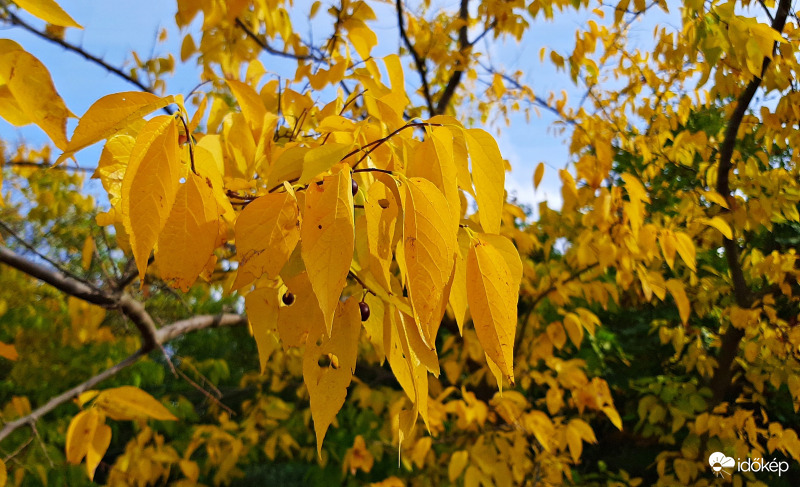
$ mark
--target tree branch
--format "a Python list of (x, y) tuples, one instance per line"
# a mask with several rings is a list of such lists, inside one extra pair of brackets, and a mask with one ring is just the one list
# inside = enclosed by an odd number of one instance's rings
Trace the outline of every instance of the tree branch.
[(2, 164), (6, 166), (28, 167), (46, 170), (71, 170), (81, 172), (92, 173), (96, 172), (96, 168), (90, 168), (78, 166), (72, 166), (68, 164), (61, 164), (57, 166), (52, 165), (45, 162), (21, 161), (6, 161)]
[[(208, 328), (224, 326), (228, 327), (241, 326), (247, 323), (246, 317), (232, 314), (223, 314), (218, 316), (208, 315), (197, 316), (184, 320), (178, 321), (157, 331), (156, 335), (156, 341), (150, 344), (144, 343), (140, 349), (119, 363), (82, 383), (52, 398), (44, 405), (36, 409), (28, 415), (5, 424), (0, 432), (0, 442), (17, 428), (27, 424), (33, 424), (46, 414), (75, 397), (137, 362), (140, 358), (154, 349), (175, 338), (184, 334)], [(0, 248), (0, 253), (5, 249)]]
[(306, 60), (310, 59), (319, 60), (323, 59), (310, 55), (304, 55), (286, 52), (275, 49), (248, 27), (238, 16), (235, 20), (235, 24), (244, 31), (246, 35), (256, 43), (261, 49), (270, 54), (296, 60)]
[(398, 23), (398, 27), (402, 39), (413, 59), (420, 76), (422, 84), (422, 91), (428, 111), (432, 115), (436, 114), (436, 108), (433, 102), (430, 89), (427, 78), (427, 68), (424, 60), (417, 52), (413, 46), (408, 36), (405, 28), (404, 15), (402, 0), (396, 0), (396, 7)]
[[(454, 71), (440, 97), (435, 109), (435, 115), (443, 114), (450, 103), (461, 80), (465, 64), (462, 59), (458, 59), (455, 64)], [(459, 19), (463, 22), (459, 30), (458, 42), (459, 50), (459, 56), (463, 57), (472, 45), (468, 39), (468, 23), (469, 17), (468, 4), (469, 0), (460, 0)]]
[[(732, 158), (740, 125), (770, 63), (772, 58), (765, 57), (762, 64), (761, 77), (754, 77), (739, 97), (735, 108), (728, 123), (723, 141), (720, 147), (719, 165), (716, 189), (718, 193), (727, 199), (731, 197), (730, 180), (730, 173), (732, 169)], [(718, 365), (710, 382), (710, 386), (713, 394), (711, 404), (716, 405), (723, 400), (731, 381), (732, 373), (731, 366), (738, 352), (740, 342), (744, 335), (744, 330), (735, 327), (731, 324), (723, 336), (718, 358)], [(746, 309), (751, 308), (753, 300), (751, 290), (746, 282), (739, 258), (740, 248), (734, 240), (723, 237), (723, 245), (733, 285), (736, 305)], [(791, 0), (781, 0), (771, 26), (777, 33), (782, 33), (791, 5)]]

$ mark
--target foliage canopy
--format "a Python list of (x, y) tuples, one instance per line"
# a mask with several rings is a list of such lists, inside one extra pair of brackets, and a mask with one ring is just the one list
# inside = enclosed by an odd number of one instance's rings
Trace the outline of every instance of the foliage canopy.
[[(115, 67), (69, 41), (68, 31), (84, 28), (53, 0), (0, 0), (3, 22), (60, 45), (128, 81), (136, 90), (100, 96), (80, 118), (71, 112), (42, 61), (15, 41), (0, 38), (0, 117), (14, 126), (37, 125), (51, 142), (40, 148), (1, 140), (0, 243), (0, 484), (229, 485), (237, 483), (419, 485), (787, 485), (800, 476), (800, 387), (797, 244), (800, 240), (797, 81), (800, 32), (790, 1), (634, 2), (461, 0), (457, 6), (343, 0), (300, 7), (284, 1), (178, 0), (175, 21), (183, 36), (180, 53), (134, 58), (133, 69)], [(560, 171), (562, 206), (528, 209), (504, 192), (507, 165), (493, 136), (476, 124), (500, 126), (543, 109), (557, 118), (555, 129), (569, 139), (570, 165)], [(569, 53), (542, 47), (541, 58), (564, 72), (586, 93), (575, 103), (562, 94), (538, 95), (522, 71), (504, 70), (489, 54), (500, 42), (518, 42), (538, 25), (570, 12), (586, 18)], [(751, 472), (712, 469), (715, 452), (738, 459), (774, 459), (787, 470)], [(198, 86), (186, 96), (169, 92), (176, 57), (202, 68)], [(395, 15), (399, 49), (390, 53), (372, 26), (378, 15)], [(647, 50), (628, 39), (637, 22), (666, 17)], [(296, 24), (299, 9), (313, 24), (331, 27), (322, 40), (305, 38)], [(103, 188), (101, 203), (83, 186), (88, 166)], [(100, 160), (83, 167), (83, 149), (103, 142)], [(292, 63), (285, 73), (266, 68), (279, 57)], [(541, 162), (532, 175), (538, 189), (546, 170)]]

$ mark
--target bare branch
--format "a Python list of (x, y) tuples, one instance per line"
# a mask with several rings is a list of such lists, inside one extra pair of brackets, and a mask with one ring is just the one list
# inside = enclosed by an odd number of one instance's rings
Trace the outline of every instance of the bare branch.
[(71, 399), (88, 390), (136, 362), (145, 352), (141, 349), (136, 352), (114, 366), (106, 370), (84, 382), (70, 389), (59, 395), (52, 398), (44, 405), (36, 409), (28, 415), (5, 424), (0, 432), (0, 442), (4, 439), (16, 429), (26, 424), (31, 425), (35, 424), (40, 418)]
[(321, 61), (323, 59), (310, 55), (305, 55), (286, 52), (276, 49), (269, 45), (266, 40), (262, 38), (250, 29), (238, 16), (235, 20), (235, 24), (244, 31), (246, 35), (256, 43), (263, 50), (270, 54), (296, 60), (305, 60), (312, 59)]
[[(462, 59), (458, 59), (455, 64), (454, 71), (440, 97), (434, 114), (443, 114), (450, 103), (461, 80), (465, 65)], [(469, 0), (461, 0), (459, 12), (459, 18), (462, 22), (459, 32), (458, 42), (459, 54), (462, 57), (467, 55), (467, 51), (471, 48), (472, 44), (468, 41), (468, 22), (469, 18), (468, 3)]]
[[(114, 366), (78, 385), (49, 400), (46, 404), (38, 408), (28, 415), (5, 424), (0, 433), (0, 442), (16, 429), (26, 424), (33, 425), (40, 418), (54, 409), (116, 374), (137, 362), (139, 358), (145, 355), (155, 348), (179, 336), (204, 329), (215, 327), (227, 327), (242, 326), (247, 323), (247, 317), (231, 314), (224, 314), (220, 315), (202, 315), (179, 321), (156, 331), (156, 341), (150, 344), (143, 344), (139, 350)], [(4, 249), (0, 246), (0, 256)]]
[[(771, 57), (764, 57), (762, 65), (761, 77), (754, 77), (739, 97), (735, 108), (728, 123), (723, 141), (720, 147), (719, 164), (716, 191), (725, 198), (732, 197), (730, 185), (730, 173), (732, 169), (732, 158), (740, 125), (771, 61)], [(715, 405), (723, 400), (731, 381), (732, 373), (731, 366), (737, 354), (740, 342), (745, 331), (730, 325), (723, 336), (718, 359), (718, 364), (710, 383), (713, 395), (711, 404)], [(753, 302), (752, 292), (746, 282), (739, 259), (740, 249), (735, 240), (723, 237), (723, 245), (733, 285), (736, 305), (745, 309), (750, 308)], [(791, 5), (791, 0), (781, 0), (771, 26), (778, 33), (782, 33)]]
[(428, 111), (432, 116), (436, 112), (427, 78), (427, 67), (424, 60), (415, 49), (408, 36), (405, 27), (404, 14), (402, 0), (396, 0), (396, 7), (399, 31), (402, 39), (413, 59), (420, 76), (422, 84), (422, 91)]
[(96, 172), (96, 168), (91, 168), (78, 166), (74, 166), (67, 164), (61, 164), (57, 166), (52, 165), (46, 162), (20, 161), (8, 161), (4, 162), (4, 166), (30, 167), (45, 170), (70, 170), (79, 172), (92, 173)]

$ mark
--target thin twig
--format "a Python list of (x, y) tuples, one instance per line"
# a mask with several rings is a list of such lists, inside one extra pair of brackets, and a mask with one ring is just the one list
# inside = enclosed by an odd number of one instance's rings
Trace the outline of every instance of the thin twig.
[(235, 24), (244, 31), (247, 36), (259, 45), (259, 47), (270, 54), (296, 60), (306, 60), (310, 59), (319, 60), (324, 60), (311, 55), (305, 55), (286, 52), (278, 50), (269, 45), (267, 42), (251, 30), (238, 16), (235, 20)]

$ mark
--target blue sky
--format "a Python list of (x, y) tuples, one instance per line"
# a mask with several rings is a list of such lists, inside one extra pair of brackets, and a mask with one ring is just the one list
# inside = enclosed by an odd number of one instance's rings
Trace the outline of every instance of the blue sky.
[[(136, 51), (146, 57), (152, 52), (163, 54), (171, 51), (178, 59), (182, 37), (174, 22), (176, 3), (169, 0), (106, 1), (96, 0), (61, 0), (60, 4), (85, 30), (68, 29), (67, 40), (102, 58), (111, 65), (131, 67), (132, 63), (131, 51)], [(532, 116), (529, 123), (521, 116), (514, 116), (510, 127), (501, 126), (487, 127), (497, 138), (503, 156), (511, 162), (513, 170), (507, 177), (507, 189), (525, 203), (531, 204), (546, 199), (551, 206), (560, 207), (560, 183), (556, 170), (568, 166), (569, 158), (564, 136), (557, 136), (551, 127), (554, 117), (544, 111), (540, 117)], [(524, 79), (544, 99), (550, 91), (566, 90), (571, 100), (576, 100), (583, 94), (564, 73), (558, 73), (548, 64), (539, 62), (539, 49), (544, 46), (565, 53), (574, 45), (575, 32), (588, 17), (586, 13), (569, 13), (557, 14), (557, 22), (535, 22), (521, 44), (511, 40), (490, 45), (488, 52), (496, 67), (524, 70)], [(73, 112), (80, 116), (95, 101), (106, 94), (137, 89), (130, 84), (103, 69), (58, 46), (40, 39), (18, 27), (11, 27), (2, 31), (0, 36), (15, 40), (44, 63), (49, 69), (57, 89)], [(379, 18), (372, 26), (379, 37), (379, 46), (372, 54), (380, 56), (397, 51), (398, 41), (395, 12), (390, 5), (375, 7)], [(178, 62), (175, 75), (167, 80), (169, 93), (188, 93), (198, 82), (198, 71), (192, 58), (185, 64)], [(304, 16), (308, 9), (307, 1), (295, 1), (297, 16), (292, 16), (295, 29), (300, 33), (313, 32), (315, 40), (325, 37), (327, 17), (322, 11), (310, 26)], [(36, 126), (17, 128), (0, 119), (0, 136), (12, 145), (20, 140), (39, 145), (48, 140)], [(262, 61), (268, 69), (293, 74), (293, 63), (264, 55)], [(101, 149), (99, 145), (78, 153), (79, 164), (86, 167), (95, 167)], [(532, 178), (533, 171), (540, 160), (546, 163), (545, 177), (537, 193), (533, 191)], [(652, 24), (634, 27), (634, 38), (645, 42), (651, 38)], [(162, 44), (155, 44), (157, 32), (165, 26), (168, 30), (168, 40)], [(419, 81), (416, 73), (407, 72), (406, 85), (416, 87)], [(25, 20), (37, 27), (44, 24), (28, 15), (19, 13)], [(456, 8), (457, 3), (443, 3), (446, 8)], [(74, 119), (68, 128), (68, 135), (76, 125)], [(477, 46), (486, 52), (487, 44)]]

